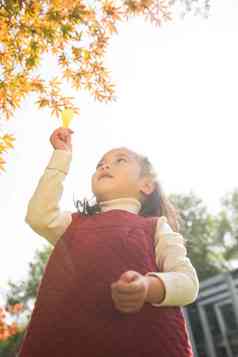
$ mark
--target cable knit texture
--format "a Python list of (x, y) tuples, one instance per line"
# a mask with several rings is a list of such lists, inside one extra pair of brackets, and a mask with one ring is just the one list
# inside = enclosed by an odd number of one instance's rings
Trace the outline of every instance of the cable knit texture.
[(117, 281), (121, 274), (129, 270), (134, 270), (142, 274), (158, 270), (155, 260), (153, 237), (155, 233), (157, 218), (145, 218), (135, 214), (117, 209), (90, 216), (80, 216), (76, 212), (72, 217), (72, 222), (61, 239), (59, 239), (49, 260), (40, 286), (36, 304), (32, 316), (21, 350), (19, 357), (159, 357), (193, 357), (183, 314), (179, 307), (154, 307), (150, 304), (146, 303), (140, 311), (136, 313), (124, 314), (115, 309), (111, 296), (110, 283)]

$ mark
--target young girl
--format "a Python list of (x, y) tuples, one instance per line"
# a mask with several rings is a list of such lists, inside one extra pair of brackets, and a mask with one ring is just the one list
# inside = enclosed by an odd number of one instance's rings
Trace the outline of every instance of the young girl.
[(20, 352), (20, 357), (173, 357), (191, 357), (192, 353), (185, 322), (180, 306), (192, 303), (196, 299), (198, 292), (198, 281), (196, 272), (187, 256), (183, 238), (177, 231), (177, 217), (173, 208), (162, 192), (152, 167), (148, 159), (126, 148), (114, 149), (105, 154), (98, 164), (92, 178), (92, 190), (98, 203), (93, 207), (84, 204), (84, 212), (60, 212), (59, 201), (63, 191), (62, 183), (68, 171), (71, 159), (71, 136), (73, 132), (69, 129), (59, 128), (54, 131), (50, 139), (55, 151), (47, 167), (29, 204), (26, 220), (35, 232), (44, 237), (55, 246), (47, 265), (42, 279), (33, 313)]

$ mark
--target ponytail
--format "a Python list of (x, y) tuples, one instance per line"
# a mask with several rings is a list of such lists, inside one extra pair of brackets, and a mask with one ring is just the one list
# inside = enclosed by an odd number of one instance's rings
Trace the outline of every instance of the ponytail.
[(178, 232), (180, 228), (180, 218), (178, 212), (168, 198), (164, 194), (160, 185), (158, 182), (156, 182), (154, 191), (148, 196), (142, 204), (141, 210), (140, 210), (139, 214), (144, 217), (155, 216), (159, 217), (164, 216), (167, 218), (169, 224), (173, 230), (173, 231)]

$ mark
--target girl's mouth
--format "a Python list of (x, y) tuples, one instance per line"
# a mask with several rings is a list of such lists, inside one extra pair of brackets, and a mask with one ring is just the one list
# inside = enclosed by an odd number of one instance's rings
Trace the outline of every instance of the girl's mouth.
[(108, 174), (103, 174), (105, 175), (101, 175), (99, 178), (99, 180), (103, 179), (104, 178), (112, 178), (114, 177)]

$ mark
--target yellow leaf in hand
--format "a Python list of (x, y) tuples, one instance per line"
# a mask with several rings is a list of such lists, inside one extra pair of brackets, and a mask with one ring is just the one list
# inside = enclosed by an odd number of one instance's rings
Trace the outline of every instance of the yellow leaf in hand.
[(86, 49), (82, 49), (82, 54), (85, 61), (88, 61), (90, 58), (90, 52)]
[(74, 112), (72, 109), (64, 109), (61, 115), (62, 122), (62, 126), (65, 128), (68, 128), (73, 118)]

